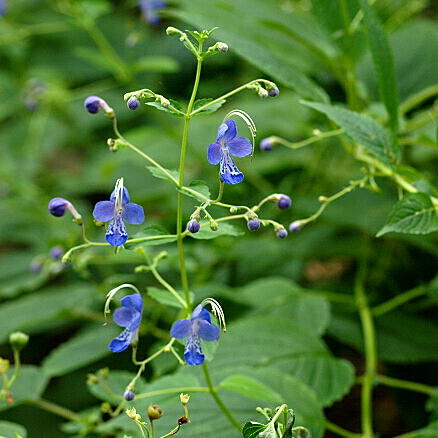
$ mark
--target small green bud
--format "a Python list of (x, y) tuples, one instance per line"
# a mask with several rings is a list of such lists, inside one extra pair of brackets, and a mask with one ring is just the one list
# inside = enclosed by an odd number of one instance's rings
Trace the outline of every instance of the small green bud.
[(231, 214), (233, 214), (237, 213), (238, 209), (235, 207), (231, 207), (229, 211), (230, 211)]
[(127, 409), (125, 412), (129, 418), (137, 422), (141, 420), (141, 416), (138, 414), (137, 413), (135, 408), (131, 408), (133, 409)]
[(180, 396), (180, 400), (182, 405), (184, 406), (188, 404), (190, 399), (190, 396), (187, 394), (185, 394), (181, 393)]
[(182, 33), (181, 31), (174, 27), (170, 26), (166, 28), (166, 34), (169, 36), (174, 35), (178, 35)]
[(75, 217), (73, 220), (73, 224), (74, 223), (81, 226), (82, 224), (83, 226), (83, 221), (81, 216), (77, 216), (79, 217)]
[(91, 373), (90, 372), (87, 376), (87, 382), (86, 380), (87, 385), (94, 385), (99, 383), (99, 380), (97, 376)]
[(111, 413), (112, 411), (110, 403), (106, 402), (103, 402), (100, 408), (103, 413)]
[(109, 368), (105, 367), (106, 368), (103, 368), (98, 371), (98, 375), (104, 379), (108, 379), (109, 375)]
[(158, 419), (162, 417), (163, 413), (162, 409), (157, 405), (153, 404), (155, 405), (150, 405), (147, 410), (147, 412), (148, 416), (151, 421), (154, 420)]
[(29, 340), (29, 336), (27, 334), (17, 331), (19, 332), (14, 332), (10, 334), (9, 339), (9, 343), (11, 344), (12, 348), (18, 350), (18, 351), (24, 348), (27, 344)]
[(259, 97), (264, 98), (270, 97), (269, 96), (269, 94), (267, 90), (261, 87), (258, 89), (258, 93)]
[(210, 229), (213, 231), (217, 231), (218, 229), (218, 225), (216, 221), (212, 220), (211, 220), (209, 224), (210, 225)]

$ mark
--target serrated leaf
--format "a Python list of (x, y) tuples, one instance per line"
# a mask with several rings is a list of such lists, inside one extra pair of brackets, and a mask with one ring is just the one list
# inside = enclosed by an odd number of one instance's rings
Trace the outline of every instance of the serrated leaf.
[(215, 231), (211, 230), (208, 225), (202, 226), (198, 233), (190, 233), (187, 235), (195, 239), (202, 240), (208, 240), (223, 236), (239, 236), (244, 234), (232, 225), (227, 223), (218, 223), (218, 229)]
[(183, 113), (184, 113), (185, 110), (183, 106), (178, 102), (172, 99), (168, 99), (172, 106), (167, 107), (163, 106), (160, 102), (153, 101), (155, 102), (146, 102), (145, 105), (151, 106), (159, 110), (180, 118), (184, 117), (184, 114), (178, 113), (180, 112), (175, 111), (175, 109)]
[(186, 190), (185, 188), (180, 189), (181, 192), (200, 201), (200, 202), (204, 202), (209, 199), (210, 199), (211, 196), (209, 188), (205, 182), (200, 180), (196, 180), (189, 183), (191, 184), (187, 187), (196, 191), (202, 195), (203, 196), (198, 196), (198, 195)]
[(282, 399), (281, 396), (273, 391), (265, 385), (253, 378), (242, 375), (231, 375), (222, 381), (218, 386), (219, 389), (226, 389), (244, 395), (244, 396), (258, 400), (263, 399), (269, 402), (276, 403), (281, 403)]
[[(179, 308), (183, 308), (182, 304), (168, 291), (166, 290), (153, 287), (148, 287), (147, 294), (152, 298), (158, 302), (164, 305)], [(180, 294), (181, 298), (184, 299), (184, 297)]]
[(302, 101), (303, 104), (323, 113), (345, 131), (348, 136), (361, 145), (372, 155), (386, 165), (392, 167), (394, 162), (398, 159), (399, 152), (399, 148), (391, 134), (373, 119), (366, 115), (357, 113), (338, 106), (311, 102)]
[(395, 232), (411, 234), (427, 234), (438, 230), (438, 221), (437, 208), (432, 202), (431, 198), (424, 193), (407, 194), (404, 198), (397, 202), (388, 217), (387, 222), (383, 228), (377, 234), (377, 238), (389, 232)]
[(257, 438), (262, 431), (266, 429), (266, 425), (260, 423), (254, 422), (248, 422), (243, 426), (242, 431), (242, 436), (245, 438)]
[(50, 377), (60, 376), (94, 362), (111, 353), (108, 348), (108, 344), (112, 338), (116, 337), (120, 333), (121, 329), (112, 325), (104, 326), (96, 323), (96, 326), (87, 330), (83, 331), (55, 349), (46, 357), (42, 364), (43, 371)]
[[(33, 400), (39, 398), (43, 392), (47, 384), (49, 379), (40, 368), (30, 365), (22, 365), (19, 376), (10, 390), (13, 400), (13, 404), (8, 404), (4, 399), (0, 401), (0, 411), (14, 407), (28, 400)], [(9, 378), (11, 377), (13, 370), (11, 367), (8, 371)]]
[(368, 0), (359, 0), (364, 16), (364, 21), (367, 32), (369, 44), (371, 52), (380, 95), (389, 115), (389, 123), (393, 132), (396, 133), (398, 128), (398, 105), (399, 101), (395, 74), (393, 57), (384, 28), (372, 6), (369, 4)]
[[(202, 110), (198, 113), (196, 114), (205, 114), (212, 113), (216, 111), (220, 108), (226, 103), (226, 99), (224, 99)], [(193, 110), (196, 110), (201, 107), (205, 105), (213, 100), (213, 98), (205, 98), (203, 99), (199, 99), (194, 102)]]
[(169, 181), (171, 181), (171, 179), (169, 175), (175, 179), (176, 180), (178, 180), (179, 176), (179, 174), (177, 170), (173, 170), (167, 169), (164, 168), (167, 173), (167, 174), (160, 169), (154, 166), (146, 166), (153, 176), (157, 178)]
[(6, 421), (0, 421), (0, 438), (19, 438), (17, 437), (26, 438), (27, 436), (27, 432), (25, 428), (21, 425), (19, 424)]

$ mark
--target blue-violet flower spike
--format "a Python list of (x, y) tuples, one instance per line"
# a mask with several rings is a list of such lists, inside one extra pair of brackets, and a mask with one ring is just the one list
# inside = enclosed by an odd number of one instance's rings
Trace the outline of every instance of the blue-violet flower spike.
[(184, 357), (188, 365), (200, 365), (205, 361), (205, 356), (202, 351), (201, 340), (208, 341), (217, 341), (219, 338), (219, 328), (215, 325), (211, 323), (211, 317), (210, 312), (203, 308), (202, 305), (198, 305), (194, 310), (191, 316), (191, 319), (187, 319), (176, 321), (171, 328), (170, 335), (177, 339), (182, 339), (186, 338)]
[(134, 294), (125, 296), (120, 300), (122, 307), (115, 310), (113, 317), (114, 322), (121, 327), (125, 327), (122, 333), (111, 341), (108, 348), (115, 353), (121, 352), (127, 349), (132, 342), (136, 341), (138, 337), (138, 333), (142, 316), (143, 301), (141, 296), (138, 292)]
[(143, 223), (145, 218), (143, 208), (139, 205), (134, 203), (130, 203), (129, 191), (123, 185), (123, 177), (117, 180), (115, 188), (110, 197), (110, 201), (101, 201), (96, 204), (94, 208), (93, 215), (96, 220), (102, 222), (109, 222), (106, 233), (106, 241), (113, 246), (122, 246), (126, 241), (128, 236), (124, 222), (125, 221), (129, 224), (139, 224)]
[(237, 184), (243, 181), (244, 177), (243, 173), (238, 169), (231, 155), (238, 157), (244, 157), (252, 153), (252, 146), (250, 140), (244, 137), (237, 137), (237, 130), (235, 122), (232, 120), (228, 120), (219, 126), (216, 142), (209, 146), (208, 151), (207, 158), (210, 164), (220, 164), (220, 168), (219, 173), (222, 180), (228, 184)]

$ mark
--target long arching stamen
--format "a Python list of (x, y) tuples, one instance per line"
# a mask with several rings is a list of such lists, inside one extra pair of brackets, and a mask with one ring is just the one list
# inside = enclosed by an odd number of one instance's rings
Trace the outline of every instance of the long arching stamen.
[[(106, 298), (107, 298), (105, 303), (104, 310), (104, 315), (105, 321), (104, 325), (108, 324), (107, 323), (107, 314), (111, 313), (110, 307), (110, 303), (114, 296), (117, 292), (124, 288), (130, 288), (134, 290), (135, 292), (140, 294), (139, 290), (133, 285), (131, 284), (123, 284), (119, 286), (115, 288), (114, 288), (107, 293)], [(123, 180), (122, 183), (123, 184)]]
[(201, 302), (201, 306), (205, 307), (205, 305), (209, 304), (215, 317), (217, 318), (220, 326), (222, 328), (225, 333), (226, 331), (226, 327), (225, 316), (222, 308), (218, 301), (213, 298), (206, 298)]
[(235, 109), (226, 114), (224, 118), (224, 122), (229, 119), (234, 115), (239, 117), (245, 122), (247, 126), (250, 131), (252, 139), (252, 146), (253, 146), (251, 155), (255, 154), (254, 153), (255, 147), (256, 132), (257, 132), (255, 123), (254, 122), (250, 116), (244, 111), (239, 109)]

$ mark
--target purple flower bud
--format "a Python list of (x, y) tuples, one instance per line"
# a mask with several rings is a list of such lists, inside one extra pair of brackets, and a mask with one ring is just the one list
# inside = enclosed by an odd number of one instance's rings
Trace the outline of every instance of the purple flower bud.
[(42, 264), (41, 261), (38, 260), (34, 260), (30, 263), (29, 267), (30, 271), (34, 273), (38, 273), (40, 272), (42, 268)]
[(197, 233), (200, 229), (200, 224), (197, 220), (193, 219), (187, 223), (187, 230), (191, 233)]
[(247, 226), (250, 231), (256, 231), (259, 229), (261, 224), (259, 219), (257, 218), (253, 218), (255, 219), (252, 219), (247, 222)]
[(269, 151), (273, 149), (273, 145), (272, 141), (269, 136), (268, 138), (263, 139), (260, 143), (260, 149), (264, 151)]
[(289, 231), (292, 232), (296, 232), (300, 231), (300, 227), (299, 222), (295, 221), (296, 222), (292, 222), (289, 226)]
[(66, 200), (62, 198), (57, 197), (50, 200), (48, 205), (49, 213), (56, 217), (60, 217), (64, 216), (65, 212), (68, 207), (70, 203)]
[(64, 253), (64, 252), (63, 248), (59, 246), (55, 246), (50, 250), (50, 254), (53, 259), (57, 259), (61, 258)]
[(135, 393), (132, 391), (126, 391), (123, 396), (126, 401), (130, 401), (134, 400), (135, 396)]
[(286, 195), (281, 195), (277, 203), (277, 206), (281, 209), (286, 209), (290, 208), (292, 202), (290, 197)]
[(136, 97), (132, 96), (132, 98), (131, 96), (127, 102), (128, 109), (135, 110), (140, 106), (140, 102), (139, 101)]
[(287, 233), (286, 229), (283, 229), (279, 230), (276, 234), (276, 235), (278, 238), (283, 239), (287, 237), (288, 235), (288, 231)]
[(276, 86), (275, 88), (271, 89), (268, 93), (270, 97), (274, 97), (278, 96), (279, 92), (279, 90)]
[(93, 114), (99, 113), (98, 112), (101, 105), (101, 98), (100, 98), (96, 96), (90, 96), (85, 99), (84, 104), (85, 109), (90, 113)]

